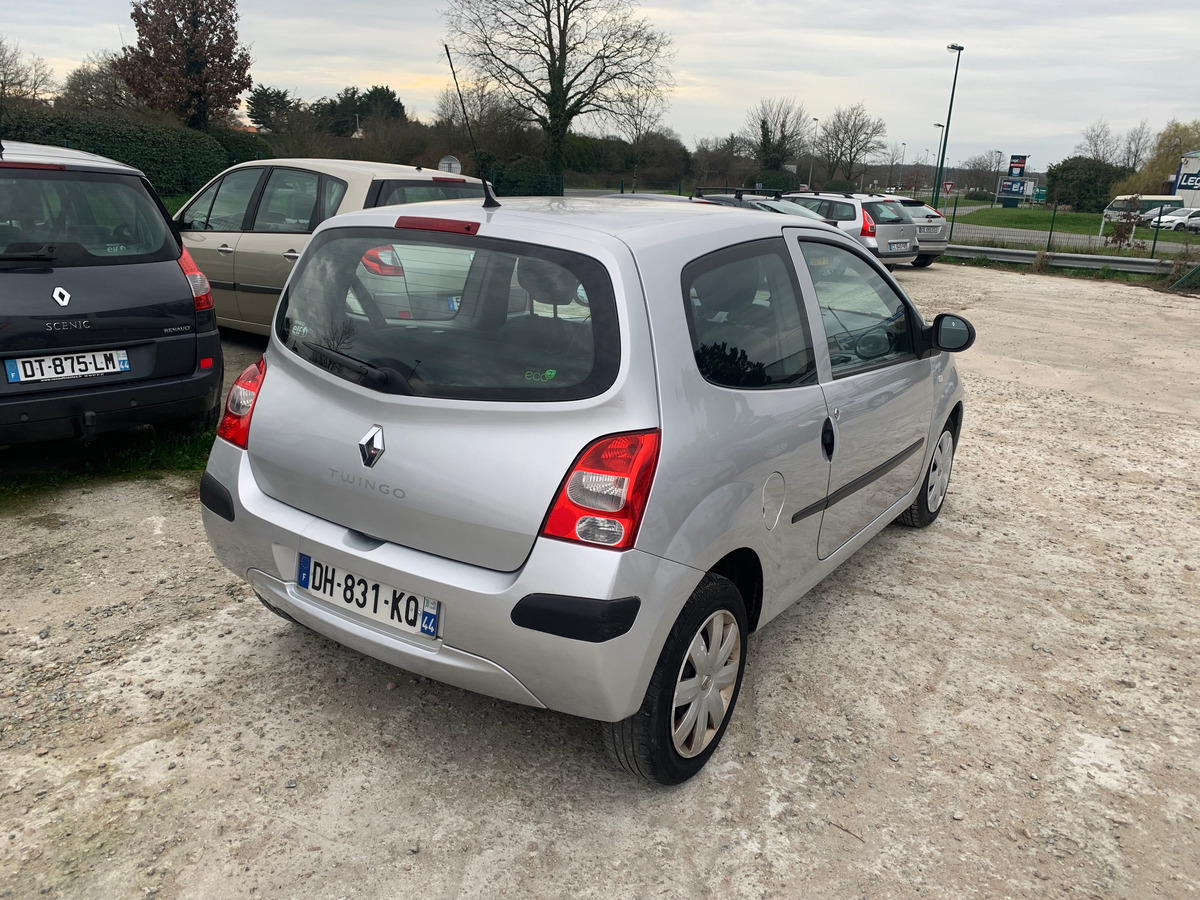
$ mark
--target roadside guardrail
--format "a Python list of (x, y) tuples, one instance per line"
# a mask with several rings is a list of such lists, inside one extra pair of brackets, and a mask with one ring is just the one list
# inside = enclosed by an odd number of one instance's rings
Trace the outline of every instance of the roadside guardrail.
[[(1045, 256), (1046, 264), (1053, 267), (1095, 269), (1108, 268), (1112, 270), (1134, 274), (1169, 274), (1174, 264), (1172, 259), (1153, 259), (1129, 257), (1118, 257), (1056, 252), (1046, 252)], [(1030, 265), (1037, 259), (1039, 251), (962, 245), (948, 245), (945, 255), (964, 258), (985, 257), (992, 261)]]

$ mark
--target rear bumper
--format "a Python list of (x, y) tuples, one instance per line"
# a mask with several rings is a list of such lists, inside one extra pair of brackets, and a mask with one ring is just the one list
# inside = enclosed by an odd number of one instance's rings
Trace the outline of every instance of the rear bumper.
[[(334, 640), (399, 668), (485, 695), (604, 721), (617, 721), (633, 714), (640, 707), (656, 661), (672, 625), (703, 573), (637, 550), (616, 552), (539, 538), (522, 567), (514, 572), (499, 572), (374, 540), (270, 498), (257, 487), (246, 453), (218, 438), (209, 459), (201, 510), (208, 538), (221, 563), (248, 581), (267, 606)], [(437, 600), (443, 605), (436, 638), (398, 631), (336, 603), (311, 595), (295, 584), (300, 552), (356, 574)]]
[(214, 331), (210, 340), (208, 335), (200, 335), (202, 355), (214, 358), (213, 368), (202, 370), (197, 367), (191, 374), (138, 382), (125, 381), (115, 384), (89, 383), (70, 390), (9, 396), (0, 401), (0, 445), (71, 438), (91, 438), (98, 434), (139, 425), (173, 421), (201, 415), (218, 403), (222, 385), (222, 370), (219, 337)]

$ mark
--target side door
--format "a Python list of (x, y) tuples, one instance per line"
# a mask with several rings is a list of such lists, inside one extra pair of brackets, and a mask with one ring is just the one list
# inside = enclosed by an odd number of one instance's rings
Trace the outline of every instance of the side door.
[(247, 215), (265, 170), (261, 167), (252, 167), (231, 172), (210, 184), (176, 215), (176, 219), (185, 246), (202, 272), (207, 276), (211, 285), (218, 323), (237, 326), (243, 318), (238, 302), (235, 280), (235, 255), (241, 238)]
[[(763, 605), (760, 621), (768, 620), (800, 595), (817, 560), (814, 550), (821, 521), (819, 509), (828, 491), (829, 463), (822, 449), (822, 427), (827, 415), (825, 397), (818, 381), (811, 325), (803, 307), (794, 264), (781, 237), (733, 246), (694, 260), (683, 269), (682, 284), (694, 359), (701, 379), (685, 379), (682, 395), (663, 402), (664, 433), (687, 433), (693, 436), (678, 477), (690, 485), (718, 485), (717, 492), (729, 495), (717, 503), (711, 495), (702, 502), (725, 529), (738, 531), (734, 538), (758, 549), (763, 568)], [(737, 511), (724, 507), (734, 497), (740, 505)], [(670, 420), (680, 417), (678, 428)]]
[(850, 248), (803, 237), (797, 241), (802, 289), (807, 300), (816, 306), (822, 332), (817, 341), (827, 354), (828, 374), (822, 373), (822, 387), (828, 408), (832, 445), (829, 489), (820, 529), (818, 556), (823, 560), (882, 516), (911, 490), (921, 476), (931, 421), (934, 389), (931, 362), (914, 355), (914, 339), (920, 320), (907, 301), (866, 258)]
[(237, 248), (235, 267), (238, 303), (248, 328), (266, 335), (280, 294), (295, 262), (306, 245), (313, 230), (324, 216), (327, 197), (323, 196), (321, 188), (323, 179), (341, 188), (335, 195), (338, 202), (345, 193), (346, 184), (313, 171), (281, 167), (271, 167), (250, 223)]

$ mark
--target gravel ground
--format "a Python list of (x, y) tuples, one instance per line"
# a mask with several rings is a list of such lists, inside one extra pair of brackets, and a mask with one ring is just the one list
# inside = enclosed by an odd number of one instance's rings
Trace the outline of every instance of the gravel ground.
[[(196, 477), (104, 482), (49, 494), (0, 518), (0, 897), (123, 898), (741, 898), (1188, 897), (1200, 890), (1200, 726), (1197, 720), (1200, 406), (1200, 301), (1122, 285), (938, 265), (897, 273), (926, 313), (962, 310), (979, 328), (978, 344), (959, 358), (968, 392), (967, 417), (946, 509), (930, 530), (890, 528), (750, 641), (746, 687), (720, 752), (697, 778), (674, 790), (643, 785), (611, 767), (599, 749), (594, 723), (478, 697), (392, 669), (271, 616), (210, 554), (200, 525)], [(231, 343), (230, 378), (262, 344)]]

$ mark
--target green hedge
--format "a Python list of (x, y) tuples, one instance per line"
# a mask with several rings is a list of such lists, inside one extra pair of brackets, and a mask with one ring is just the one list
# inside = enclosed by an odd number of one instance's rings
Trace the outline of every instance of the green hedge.
[(104, 156), (136, 167), (144, 172), (160, 195), (191, 194), (228, 165), (228, 154), (218, 141), (206, 134), (194, 130), (161, 128), (117, 119), (88, 118), (80, 115), (21, 109), (6, 111), (0, 136), (10, 140), (70, 147)]

